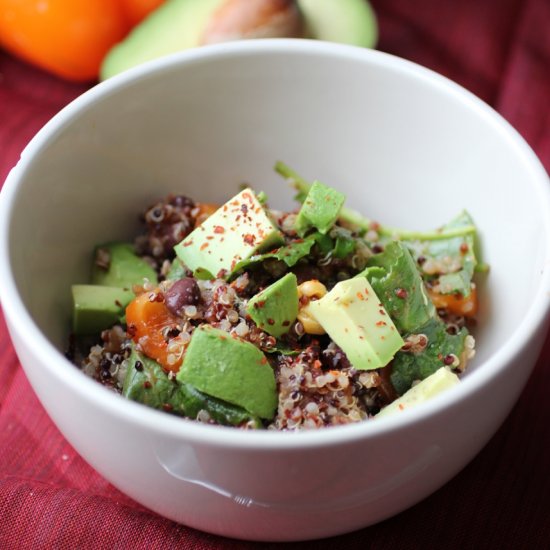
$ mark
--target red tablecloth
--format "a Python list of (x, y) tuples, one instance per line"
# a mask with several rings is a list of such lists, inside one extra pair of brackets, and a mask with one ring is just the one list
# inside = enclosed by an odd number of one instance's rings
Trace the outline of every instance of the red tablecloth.
[[(239, 542), (205, 534), (161, 518), (127, 498), (94, 472), (75, 452), (50, 421), (34, 395), (17, 360), (0, 315), (0, 548), (266, 548), (273, 546)], [(472, 463), (442, 489), (412, 509), (378, 525), (342, 537), (311, 543), (303, 543), (295, 547), (400, 549), (413, 548), (550, 548), (550, 339), (548, 339), (527, 388), (502, 428)], [(381, 33), (379, 48), (435, 69), (465, 86), (493, 106), (518, 129), (550, 169), (550, 0), (467, 0), (443, 2), (439, 0), (373, 0), (379, 18)], [(47, 120), (86, 87), (65, 83), (0, 53), (0, 182), (4, 179), (25, 144)]]

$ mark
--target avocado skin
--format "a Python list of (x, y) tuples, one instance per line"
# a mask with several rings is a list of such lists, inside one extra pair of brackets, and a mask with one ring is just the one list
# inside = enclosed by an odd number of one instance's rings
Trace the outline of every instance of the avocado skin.
[[(210, 416), (216, 423), (221, 425), (238, 426), (251, 421), (256, 428), (261, 428), (261, 421), (241, 408), (204, 394), (189, 384), (170, 379), (158, 363), (140, 353), (133, 347), (132, 352), (128, 360), (128, 366), (123, 385), (123, 395), (127, 398), (153, 408), (166, 411), (195, 420), (201, 410), (207, 411)], [(136, 365), (137, 361), (141, 362), (141, 370), (136, 369)]]
[(178, 381), (190, 384), (202, 392), (247, 410), (251, 415), (266, 419), (273, 419), (278, 402), (275, 377), (273, 370), (264, 354), (253, 344), (233, 337), (227, 332), (203, 324), (195, 329), (185, 355), (183, 363), (176, 377)]
[(132, 291), (116, 287), (93, 285), (72, 285), (73, 309), (73, 334), (80, 336), (96, 334), (120, 321), (125, 308), (134, 296)]
[[(125, 39), (111, 49), (103, 60), (100, 71), (100, 79), (104, 80), (132, 67), (168, 54), (199, 46), (201, 36), (210, 17), (223, 0), (167, 0), (148, 17), (133, 29)], [(298, 5), (304, 19), (307, 38), (343, 43), (370, 48), (375, 47), (378, 36), (376, 16), (367, 0), (298, 0)]]
[(378, 27), (375, 13), (367, 0), (298, 0), (298, 4), (305, 21), (307, 35), (311, 38), (369, 48), (375, 48), (378, 37)]
[(104, 80), (134, 66), (159, 57), (199, 45), (201, 35), (210, 16), (223, 0), (167, 0), (131, 31), (127, 37), (108, 52), (102, 63), (100, 70), (100, 79)]
[[(106, 286), (126, 288), (131, 289), (134, 284), (143, 284), (143, 279), (146, 278), (155, 285), (158, 281), (158, 277), (154, 269), (143, 259), (136, 255), (133, 245), (129, 243), (117, 242), (112, 242), (97, 246), (94, 253), (94, 261), (92, 267), (92, 284)], [(97, 261), (95, 261), (100, 250), (104, 250), (110, 259), (109, 265), (107, 269), (98, 265)]]
[(299, 301), (296, 275), (292, 273), (287, 273), (286, 275), (251, 298), (248, 303), (247, 308), (247, 312), (260, 329), (277, 338), (288, 332), (297, 317), (299, 308)]

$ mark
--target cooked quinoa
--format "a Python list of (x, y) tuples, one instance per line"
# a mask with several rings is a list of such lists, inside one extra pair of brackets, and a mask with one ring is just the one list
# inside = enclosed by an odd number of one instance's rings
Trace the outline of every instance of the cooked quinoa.
[[(274, 374), (278, 401), (274, 418), (262, 421), (262, 427), (271, 430), (293, 431), (339, 425), (368, 420), (400, 395), (392, 381), (392, 362), (382, 368), (367, 370), (354, 368), (346, 354), (326, 333), (316, 334), (308, 329), (309, 320), (300, 315), (289, 325), (287, 333), (278, 338), (261, 329), (247, 312), (248, 303), (257, 293), (288, 272), (294, 273), (298, 286), (310, 282), (319, 283), (327, 291), (364, 270), (373, 256), (383, 252), (389, 241), (378, 223), (372, 221), (365, 229), (344, 221), (337, 223), (330, 234), (332, 242), (354, 243), (347, 253), (335, 254), (336, 248), (328, 250), (317, 241), (305, 256), (290, 266), (274, 256), (252, 265), (232, 278), (214, 277), (207, 279), (199, 278), (183, 265), (178, 279), (170, 276), (175, 260), (174, 246), (188, 236), (207, 216), (201, 204), (181, 195), (172, 195), (147, 208), (140, 217), (143, 223), (143, 231), (134, 241), (135, 253), (155, 269), (159, 282), (154, 284), (146, 280), (132, 287), (135, 296), (147, 296), (147, 300), (165, 305), (174, 322), (163, 328), (168, 378), (173, 379), (197, 328), (206, 325), (224, 332), (232, 337), (252, 344), (264, 353)], [(133, 347), (138, 352), (146, 351), (148, 335), (137, 337), (135, 326), (118, 323), (100, 332), (98, 337), (73, 339), (68, 355), (85, 373), (115, 392), (122, 393)], [(416, 242), (411, 245), (411, 252), (429, 292), (441, 292), (438, 276), (456, 272), (462, 268), (461, 257), (425, 258), (426, 249)], [(443, 325), (447, 334), (452, 336), (464, 333), (476, 321), (472, 315), (462, 315), (452, 308), (438, 307), (435, 316)], [(404, 344), (399, 353), (406, 365), (431, 348), (430, 336), (422, 332), (403, 333)], [(475, 353), (475, 343), (472, 335), (466, 334), (460, 354), (444, 353), (437, 361), (457, 373), (461, 373)], [(296, 233), (297, 212), (268, 211), (288, 245), (304, 241)], [(107, 269), (111, 259), (100, 248), (94, 259), (98, 268)], [(207, 410), (200, 410), (194, 420), (214, 424), (218, 423)], [(300, 311), (319, 296), (301, 293), (299, 303)], [(395, 291), (397, 299), (408, 300), (408, 291), (398, 287)], [(244, 429), (258, 427), (249, 419), (237, 425)], [(167, 412), (173, 412), (171, 404), (161, 407)], [(409, 386), (419, 383), (411, 379)], [(467, 254), (462, 245), (461, 254)]]

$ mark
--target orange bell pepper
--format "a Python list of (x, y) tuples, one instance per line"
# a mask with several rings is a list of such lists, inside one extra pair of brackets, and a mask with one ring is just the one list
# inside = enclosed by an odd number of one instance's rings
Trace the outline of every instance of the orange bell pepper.
[(182, 362), (182, 357), (172, 357), (172, 361), (168, 360), (170, 353), (168, 349), (168, 344), (165, 337), (166, 331), (178, 325), (178, 320), (169, 311), (164, 302), (151, 301), (149, 292), (145, 292), (134, 299), (126, 308), (126, 321), (129, 335), (137, 345), (138, 343), (145, 355), (155, 360), (167, 371), (177, 372)]
[(165, 0), (118, 0), (122, 7), (129, 22), (133, 26), (140, 22), (151, 12), (161, 5)]
[(478, 309), (478, 302), (477, 291), (475, 287), (473, 287), (469, 295), (465, 297), (466, 296), (451, 294), (441, 294), (429, 289), (429, 295), (437, 309), (444, 309), (453, 314), (472, 318), (476, 316)]
[(0, 0), (0, 45), (15, 55), (35, 65), (66, 79), (83, 82), (97, 79), (101, 61), (109, 49), (123, 38), (131, 27), (119, 2), (115, 0)]

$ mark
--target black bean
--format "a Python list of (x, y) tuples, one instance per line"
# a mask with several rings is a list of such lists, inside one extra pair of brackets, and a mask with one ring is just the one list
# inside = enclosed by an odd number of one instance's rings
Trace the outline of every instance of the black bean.
[(201, 295), (196, 280), (190, 277), (186, 277), (175, 282), (165, 294), (165, 303), (170, 312), (176, 315), (181, 315), (185, 307), (189, 305), (196, 305), (199, 303)]

